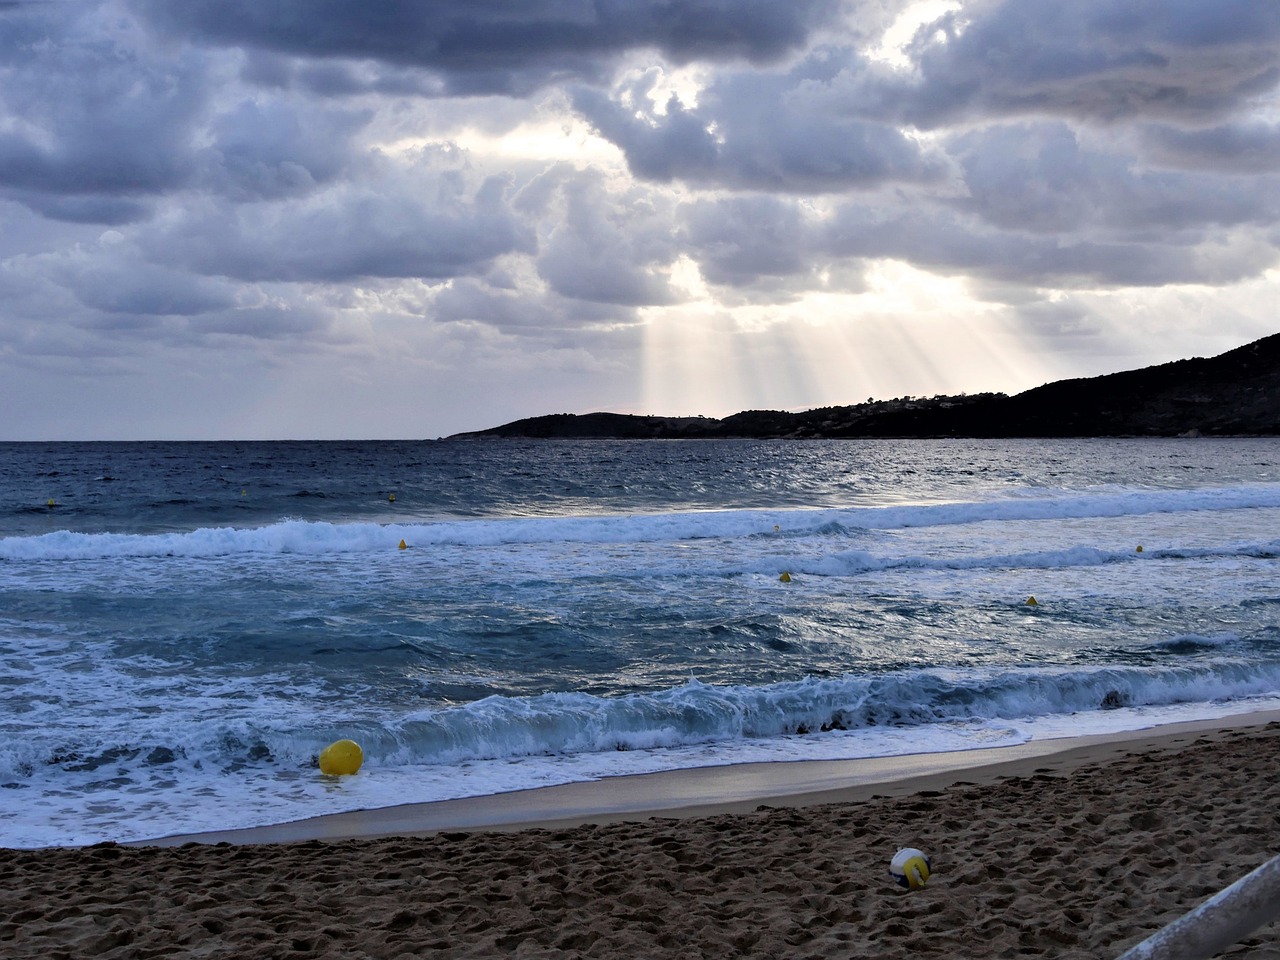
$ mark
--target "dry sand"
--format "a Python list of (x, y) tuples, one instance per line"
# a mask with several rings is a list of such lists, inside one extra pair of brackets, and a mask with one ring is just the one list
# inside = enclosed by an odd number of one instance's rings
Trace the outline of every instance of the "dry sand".
[[(1252, 717), (1218, 729), (1165, 731), (896, 782), (878, 790), (870, 783), (788, 796), (757, 810), (738, 798), (720, 805), (686, 804), (650, 820), (615, 810), (567, 816), (581, 825), (515, 829), (518, 817), (505, 815), (505, 829), (366, 839), (0, 850), (0, 956), (10, 958), (495, 957), (948, 957), (1112, 958), (1280, 852), (1280, 723)], [(887, 876), (888, 860), (904, 844), (930, 852), (936, 873), (923, 891), (901, 891)], [(353, 834), (433, 825), (424, 809), (408, 808), (344, 822)], [(1280, 923), (1256, 931), (1223, 956), (1280, 960)], [(327, 818), (302, 828), (330, 838), (343, 828)], [(281, 827), (239, 836), (239, 840), (280, 840)]]

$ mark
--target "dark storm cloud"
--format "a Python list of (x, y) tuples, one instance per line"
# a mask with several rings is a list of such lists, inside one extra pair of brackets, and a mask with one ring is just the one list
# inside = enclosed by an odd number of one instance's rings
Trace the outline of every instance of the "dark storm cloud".
[(70, 3), (22, 6), (15, 16), (0, 16), (0, 172), (0, 193), (52, 219), (114, 226), (144, 220), (154, 213), (157, 200), (185, 189), (221, 193), (240, 201), (303, 194), (335, 177), (352, 159), (352, 141), (372, 116), (371, 110), (337, 110), (282, 98), (258, 101), (246, 97), (221, 107), (215, 100), (224, 79), (219, 65), (200, 53), (181, 49), (152, 50), (135, 25), (122, 26), (105, 5)]
[(525, 290), (495, 284), (472, 278), (459, 278), (440, 291), (432, 303), (431, 315), (440, 322), (459, 323), (495, 329), (505, 334), (535, 338), (542, 342), (569, 347), (582, 344), (583, 338), (591, 335), (590, 328), (603, 326), (615, 330), (637, 323), (636, 310), (630, 306), (552, 295), (534, 298)]
[[(837, 192), (894, 182), (927, 182), (947, 175), (945, 161), (899, 129), (900, 123), (926, 130), (1005, 118), (1054, 116), (1100, 124), (1162, 119), (1192, 125), (1248, 105), (1280, 82), (1280, 4), (1235, 0), (1213, 5), (1197, 0), (1146, 0), (1118, 6), (1110, 0), (977, 2), (921, 28), (908, 50), (913, 70), (893, 70), (848, 47), (820, 47), (785, 70), (734, 70), (716, 75), (691, 108), (673, 97), (658, 110), (651, 101), (652, 76), (609, 93), (582, 87), (574, 92), (574, 107), (605, 137), (624, 150), (633, 173), (647, 179), (735, 189), (811, 193)], [(1268, 144), (1256, 145), (1256, 157), (1267, 157)]]
[(8, 198), (25, 206), (32, 211), (51, 220), (75, 223), (119, 226), (147, 219), (155, 207), (150, 201), (109, 195), (71, 195), (10, 187), (2, 190)]
[[(857, 263), (884, 258), (898, 259), (944, 275), (964, 275), (983, 288), (998, 290), (1000, 302), (1016, 302), (1016, 285), (1073, 288), (1152, 286), (1186, 282), (1222, 285), (1252, 276), (1276, 263), (1276, 251), (1261, 228), (1231, 244), (1227, 227), (1211, 223), (1221, 210), (1206, 209), (1203, 223), (1188, 213), (1199, 201), (1180, 197), (1167, 201), (1159, 189), (1151, 196), (1122, 198), (1124, 180), (1093, 187), (1096, 197), (1082, 199), (1085, 211), (1061, 207), (1048, 189), (1043, 198), (1030, 195), (1037, 187), (1025, 183), (1007, 199), (886, 206), (848, 200), (821, 217), (805, 210), (799, 201), (782, 198), (742, 197), (698, 201), (684, 208), (682, 239), (706, 280), (742, 291), (765, 290), (784, 301), (790, 293), (823, 288), (818, 274), (835, 271), (838, 289), (862, 289)], [(1230, 205), (1241, 218), (1247, 213), (1233, 198)], [(1107, 198), (1123, 204), (1115, 210), (1106, 209)], [(1186, 220), (1180, 232), (1169, 225)], [(1014, 222), (1024, 212), (1028, 222)]]
[(535, 180), (523, 192), (518, 202), (523, 212), (554, 223), (540, 247), (536, 262), (539, 274), (557, 295), (577, 300), (626, 306), (668, 304), (674, 300), (666, 280), (654, 270), (670, 263), (677, 255), (668, 205), (658, 205), (648, 193), (636, 190), (616, 194), (606, 189), (600, 174), (590, 171), (577, 171), (563, 163)]
[[(1276, 127), (1257, 121), (1220, 122), (1223, 116), (1253, 107), (1258, 92), (1274, 90), (1280, 77), (1280, 5), (1143, 2), (1131, 5), (1014, 0), (973, 4), (920, 30), (908, 50), (913, 69), (894, 70), (849, 48), (822, 47), (783, 69), (721, 71), (689, 106), (671, 98), (664, 111), (653, 106), (651, 77), (605, 92), (576, 90), (575, 108), (625, 153), (633, 173), (653, 180), (744, 192), (739, 199), (709, 198), (686, 208), (685, 237), (707, 280), (745, 290), (780, 277), (797, 278), (842, 258), (898, 258), (929, 269), (1003, 283), (1155, 286), (1178, 282), (1229, 283), (1275, 263), (1274, 234), (1280, 211)], [(875, 187), (864, 202), (842, 202), (835, 220), (822, 226), (781, 194), (838, 194)], [(892, 125), (900, 121), (937, 130), (925, 148)]]
[(1200, 231), (1228, 225), (1273, 223), (1280, 215), (1280, 172), (1258, 179), (1220, 177), (1194, 172), (1135, 169), (1132, 155), (1093, 149), (1081, 144), (1074, 131), (1062, 122), (992, 126), (953, 138), (947, 146), (962, 168), (967, 194), (955, 204), (1000, 228), (1040, 233), (1104, 232), (1114, 237), (1141, 238), (1169, 238), (1172, 231)]
[(1144, 146), (1151, 159), (1160, 164), (1215, 173), (1256, 174), (1274, 174), (1280, 170), (1280, 124), (1253, 121), (1189, 130), (1162, 125), (1149, 127), (1144, 132)]
[(218, 114), (209, 125), (210, 146), (201, 151), (203, 185), (238, 200), (271, 199), (304, 194), (334, 179), (353, 159), (351, 138), (371, 120), (371, 111), (318, 110), (281, 102), (245, 99)]
[(298, 302), (290, 304), (255, 306), (231, 310), (214, 311), (192, 318), (181, 333), (186, 339), (195, 339), (218, 335), (248, 338), (256, 340), (281, 340), (315, 342), (331, 327), (332, 319), (328, 312), (306, 302)]
[(894, 126), (852, 116), (833, 108), (825, 89), (832, 80), (822, 58), (812, 58), (786, 74), (738, 71), (718, 79), (699, 95), (697, 107), (689, 108), (672, 96), (660, 112), (652, 107), (649, 94), (656, 78), (652, 75), (611, 97), (588, 87), (574, 91), (574, 107), (605, 137), (623, 150), (634, 175), (647, 179), (742, 189), (816, 194), (872, 187), (888, 182), (914, 182), (935, 179), (944, 174), (943, 164)]
[(471, 194), (466, 184), (448, 171), (406, 176), (369, 169), (359, 185), (347, 184), (292, 205), (252, 204), (234, 206), (208, 204), (187, 209), (142, 236), (141, 242), (151, 259), (206, 275), (228, 276), (247, 281), (347, 282), (361, 277), (441, 279), (483, 271), (494, 258), (514, 251), (533, 252), (533, 236), (511, 213), (505, 202), (506, 180), (490, 177)]
[(687, 204), (683, 211), (684, 238), (692, 255), (697, 259), (703, 276), (708, 282), (738, 287), (757, 286), (763, 278), (781, 278), (807, 274), (812, 268), (812, 232), (797, 204), (783, 199), (758, 195), (730, 198), (719, 202), (702, 200)]
[(342, 0), (281, 0), (267, 4), (252, 0), (136, 0), (133, 6), (157, 27), (183, 38), (214, 44), (275, 51), (298, 57), (366, 60), (425, 69), (441, 77), (441, 93), (454, 96), (490, 93), (524, 94), (548, 83), (569, 78), (594, 81), (608, 78), (612, 59), (630, 50), (655, 50), (672, 62), (737, 59), (766, 62), (804, 45), (812, 30), (842, 13), (841, 5), (821, 0), (671, 0), (661, 3), (640, 3), (633, 0), (506, 0), (496, 3), (477, 3), (472, 0), (387, 0), (374, 4), (355, 4)]
[(1276, 262), (1276, 250), (1261, 241), (1242, 244), (1239, 250), (1223, 242), (1227, 234), (1217, 233), (1203, 246), (1185, 242), (1169, 242), (1155, 235), (1145, 241), (1095, 236), (1089, 233), (1036, 235), (1010, 230), (997, 230), (973, 221), (970, 217), (938, 210), (882, 210), (847, 202), (835, 215), (819, 224), (820, 238), (813, 240), (813, 249), (831, 257), (897, 258), (945, 275), (967, 275), (989, 280), (1062, 287), (1158, 286), (1173, 283), (1225, 284), (1253, 275)]
[(194, 278), (185, 273), (145, 263), (131, 262), (121, 263), (104, 257), (60, 268), (64, 285), (86, 306), (105, 313), (133, 316), (187, 316), (228, 309), (233, 305), (233, 293), (226, 285), (204, 278)]
[(456, 281), (438, 295), (433, 306), (433, 315), (443, 322), (479, 323), (506, 331), (520, 331), (559, 326), (564, 321), (546, 300), (531, 300), (518, 291), (511, 289), (496, 289), (491, 285), (468, 278), (463, 278)]
[(1056, 301), (1041, 301), (1018, 306), (1017, 314), (1027, 330), (1034, 335), (1051, 337), (1057, 339), (1095, 336), (1102, 332), (1091, 316), (1087, 307), (1069, 297)]
[(875, 100), (885, 105), (898, 98), (901, 117), (926, 128), (968, 117), (1036, 113), (1110, 122), (1143, 117), (1195, 121), (1237, 108), (1280, 82), (1280, 4), (1250, 0), (1131, 0), (1122, 4), (1109, 0), (1011, 0), (973, 4), (920, 29), (909, 52), (920, 74), (914, 83), (868, 82), (868, 88), (883, 84)]
[[(185, 184), (194, 170), (191, 142), (194, 120), (206, 106), (209, 80), (198, 58), (149, 58), (126, 43), (104, 35), (97, 8), (85, 4), (25, 5), (17, 13), (0, 17), (0, 117), (0, 188), (40, 205), (37, 195), (60, 198), (102, 196), (130, 198), (163, 193)], [(88, 220), (94, 206), (47, 200), (44, 209), (67, 220)], [(103, 209), (103, 215), (115, 223), (128, 219), (128, 207), (118, 204)]]

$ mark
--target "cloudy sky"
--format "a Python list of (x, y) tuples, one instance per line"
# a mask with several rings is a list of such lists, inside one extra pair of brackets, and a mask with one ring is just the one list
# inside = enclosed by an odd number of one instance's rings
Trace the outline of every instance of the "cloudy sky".
[(433, 437), (544, 413), (608, 411), (719, 416), (749, 408), (800, 409), (906, 395), (1025, 389), (1048, 381), (1218, 353), (1280, 329), (1280, 4), (1271, 0), (636, 0), (0, 0), (0, 439)]

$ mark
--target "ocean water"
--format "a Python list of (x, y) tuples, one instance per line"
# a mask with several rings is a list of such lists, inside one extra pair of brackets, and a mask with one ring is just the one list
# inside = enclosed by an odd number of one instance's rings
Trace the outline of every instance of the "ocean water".
[[(849, 758), (982, 747), (1280, 707), (1280, 440), (1183, 440), (186, 443), (0, 444), (0, 846), (27, 847), (118, 841), (287, 821), (334, 811), (476, 795), (638, 772), (766, 759)], [(348, 736), (363, 745), (366, 766), (355, 777), (323, 777), (315, 759), (326, 743)]]

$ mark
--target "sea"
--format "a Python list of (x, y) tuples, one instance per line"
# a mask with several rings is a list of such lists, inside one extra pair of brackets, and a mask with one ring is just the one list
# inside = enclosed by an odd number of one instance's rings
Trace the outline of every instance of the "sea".
[[(761, 761), (878, 757), (989, 747), (1280, 708), (1280, 439), (1185, 439), (713, 441), (475, 440), (326, 442), (0, 443), (0, 847), (74, 846), (279, 823), (340, 811), (491, 794), (637, 773)], [(352, 777), (319, 772), (319, 751), (338, 738), (360, 743), (365, 765)]]

